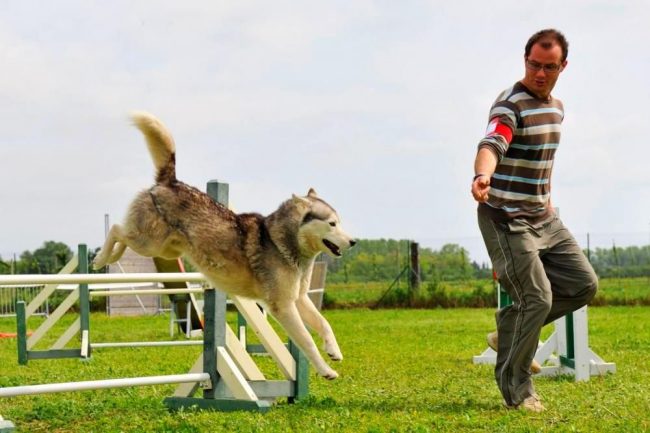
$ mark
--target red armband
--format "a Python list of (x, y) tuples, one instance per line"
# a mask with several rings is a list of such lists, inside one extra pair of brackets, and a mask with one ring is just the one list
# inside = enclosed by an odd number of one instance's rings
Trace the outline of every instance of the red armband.
[(491, 137), (495, 135), (500, 135), (505, 139), (507, 143), (511, 143), (513, 133), (512, 129), (507, 125), (500, 121), (499, 117), (495, 117), (489, 122), (486, 132), (486, 136)]

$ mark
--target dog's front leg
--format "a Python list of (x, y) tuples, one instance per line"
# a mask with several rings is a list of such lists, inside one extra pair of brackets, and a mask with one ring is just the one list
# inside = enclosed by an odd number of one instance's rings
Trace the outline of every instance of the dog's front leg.
[(270, 312), (283, 327), (290, 338), (294, 341), (307, 357), (320, 375), (327, 379), (331, 380), (338, 377), (338, 373), (331, 368), (325, 361), (320, 354), (312, 338), (300, 317), (297, 307), (294, 301), (289, 301), (270, 305)]
[(318, 333), (323, 340), (324, 344), (324, 349), (333, 361), (339, 361), (343, 359), (343, 356), (337, 342), (333, 331), (329, 323), (322, 315), (315, 306), (307, 294), (300, 294), (298, 301), (296, 303), (300, 316), (307, 325)]

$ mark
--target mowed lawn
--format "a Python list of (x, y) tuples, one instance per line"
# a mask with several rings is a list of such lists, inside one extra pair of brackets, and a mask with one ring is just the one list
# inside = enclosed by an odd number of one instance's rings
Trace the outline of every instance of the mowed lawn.
[[(167, 411), (161, 400), (173, 393), (174, 385), (18, 397), (0, 400), (0, 415), (13, 421), (21, 432), (389, 432), (469, 431), (504, 432), (535, 431), (638, 432), (650, 430), (650, 307), (597, 307), (589, 310), (591, 348), (604, 359), (617, 364), (617, 374), (578, 383), (567, 377), (535, 379), (536, 386), (548, 410), (540, 415), (503, 409), (491, 366), (473, 366), (471, 359), (485, 349), (485, 334), (493, 329), (493, 309), (379, 310), (373, 311), (362, 309), (325, 311), (335, 330), (345, 357), (336, 367), (341, 376), (335, 381), (326, 381), (311, 373), (311, 397), (292, 406), (280, 401), (268, 414), (206, 412), (191, 410), (173, 413)], [(52, 360), (30, 361), (28, 366), (17, 366), (15, 340), (3, 338), (0, 342), (0, 386), (182, 373), (187, 371), (198, 355), (201, 347), (169, 348), (105, 349), (94, 353), (91, 360)], [(168, 340), (168, 318), (164, 316), (149, 318), (110, 318), (95, 313), (91, 319), (91, 337), (96, 341)], [(266, 373), (275, 378), (278, 374), (268, 358), (258, 358)], [(0, 333), (14, 330), (13, 319), (0, 319)]]

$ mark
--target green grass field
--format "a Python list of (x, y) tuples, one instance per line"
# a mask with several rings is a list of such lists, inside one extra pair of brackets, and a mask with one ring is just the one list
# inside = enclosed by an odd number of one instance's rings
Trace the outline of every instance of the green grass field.
[(605, 278), (600, 280), (600, 292), (596, 299), (600, 297), (605, 301), (611, 303), (618, 301), (621, 304), (637, 304), (650, 305), (650, 277), (639, 277), (637, 278)]
[[(606, 360), (618, 364), (616, 374), (577, 384), (568, 377), (536, 379), (536, 386), (548, 410), (540, 415), (503, 409), (491, 367), (472, 365), (471, 358), (485, 349), (484, 335), (493, 328), (493, 309), (377, 310), (335, 310), (325, 312), (337, 333), (345, 358), (337, 367), (341, 378), (331, 382), (320, 379), (311, 371), (311, 397), (293, 406), (280, 401), (268, 414), (188, 411), (169, 414), (161, 401), (173, 393), (173, 385), (19, 397), (0, 400), (0, 414), (15, 423), (21, 432), (322, 432), (418, 432), (441, 431), (531, 432), (536, 431), (631, 432), (650, 430), (650, 371), (647, 367), (650, 354), (650, 307), (599, 307), (590, 309), (590, 346)], [(30, 361), (28, 366), (17, 366), (15, 339), (1, 339), (0, 344), (0, 386), (182, 373), (186, 372), (200, 351), (200, 347), (176, 348), (105, 349), (95, 352), (91, 360), (52, 360)], [(145, 318), (110, 318), (95, 313), (91, 319), (91, 336), (96, 341), (168, 340), (168, 318), (164, 316)], [(268, 358), (258, 358), (263, 369), (271, 376), (278, 375)], [(0, 333), (14, 330), (13, 319), (0, 319)]]
[[(596, 305), (650, 305), (650, 277), (640, 277), (636, 278), (602, 278), (599, 282), (599, 290), (593, 302)], [(390, 280), (380, 282), (338, 283), (328, 283), (326, 293), (328, 302), (339, 307), (374, 306), (390, 285)], [(453, 306), (465, 306), (472, 307), (485, 305), (486, 294), (493, 294), (493, 282), (487, 279), (471, 280), (443, 281), (437, 283), (437, 295), (441, 303)], [(424, 296), (429, 296), (430, 283), (425, 281), (420, 288)], [(393, 291), (401, 289), (406, 291), (407, 285), (406, 279), (402, 279), (399, 284), (394, 286)], [(496, 296), (487, 296), (488, 300), (492, 299), (496, 304)]]

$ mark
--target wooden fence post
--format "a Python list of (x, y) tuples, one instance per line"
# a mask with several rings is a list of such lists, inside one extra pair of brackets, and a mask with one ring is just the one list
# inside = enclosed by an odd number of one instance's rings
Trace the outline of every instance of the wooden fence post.
[(420, 284), (420, 274), (419, 251), (419, 244), (416, 242), (410, 242), (410, 270), (409, 277), (410, 299), (412, 300), (416, 298), (419, 292)]

